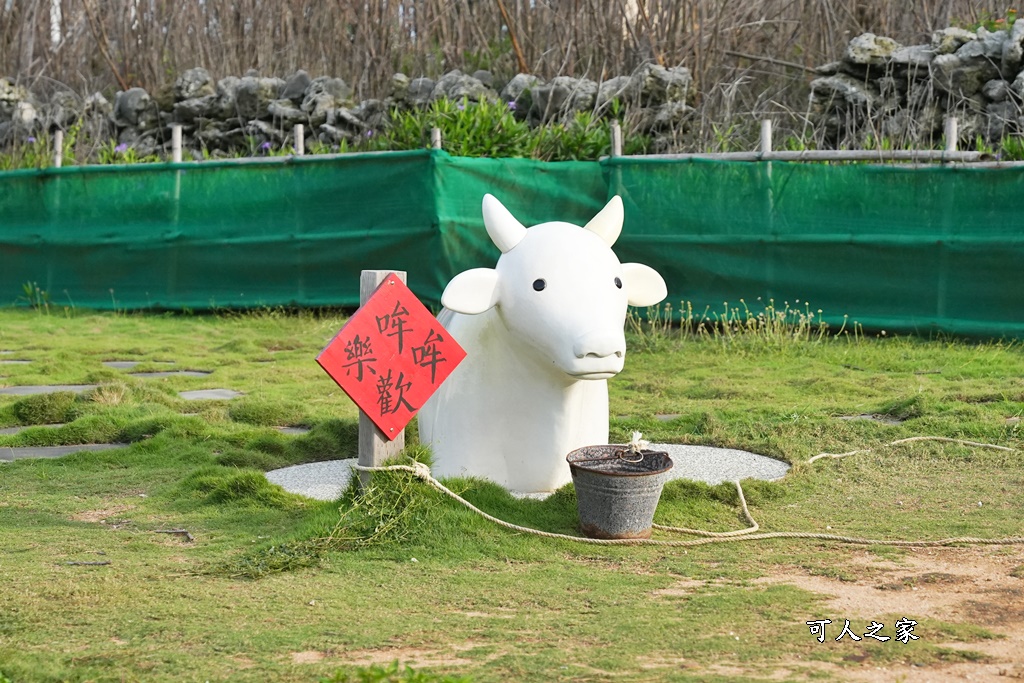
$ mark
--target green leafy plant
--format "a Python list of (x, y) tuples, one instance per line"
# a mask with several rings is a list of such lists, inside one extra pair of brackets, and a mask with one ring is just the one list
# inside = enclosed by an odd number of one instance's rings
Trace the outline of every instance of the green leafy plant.
[(999, 147), (999, 156), (1002, 161), (1019, 161), (1024, 160), (1024, 136), (1016, 135), (1010, 135), (1003, 138)]
[[(752, 307), (742, 298), (737, 306), (724, 302), (721, 311), (708, 307), (701, 311), (696, 310), (690, 301), (682, 301), (678, 312), (668, 303), (646, 309), (644, 315), (632, 308), (627, 315), (627, 328), (635, 345), (650, 351), (662, 349), (665, 341), (675, 338), (694, 340), (707, 338), (726, 343), (734, 342), (757, 343), (778, 347), (795, 343), (818, 343), (829, 337), (847, 337), (849, 333), (846, 316), (838, 329), (833, 329), (823, 318), (821, 309), (812, 309), (809, 303), (796, 301), (794, 305), (784, 302), (780, 307), (773, 298), (763, 303), (760, 296)], [(853, 322), (854, 340), (861, 339), (859, 326)]]
[(38, 312), (49, 314), (50, 305), (51, 303), (48, 291), (41, 289), (39, 285), (33, 281), (29, 281), (22, 285), (23, 296), (18, 298), (27, 302), (30, 307)]
[(986, 10), (981, 11), (978, 18), (976, 20), (969, 22), (954, 20), (951, 22), (954, 26), (958, 26), (971, 31), (977, 31), (980, 27), (992, 32), (1011, 29), (1017, 19), (1017, 9), (1010, 8), (1006, 10), (1005, 14), (994, 13)]
[(485, 102), (472, 103), (465, 99), (458, 101), (443, 99), (435, 101), (425, 109), (401, 112), (396, 110), (391, 113), (389, 125), (382, 131), (370, 131), (368, 146), (377, 149), (422, 149), (430, 146), (431, 129), (437, 128), (441, 131), (443, 148), (454, 156), (519, 157), (530, 156), (530, 130), (527, 124), (516, 119), (510, 106), (503, 102)]
[(100, 149), (98, 153), (99, 162), (102, 164), (132, 164), (157, 162), (161, 160), (157, 154), (140, 155), (137, 150), (126, 143), (115, 143), (110, 141)]
[(19, 144), (14, 144), (10, 152), (0, 155), (0, 170), (12, 170), (26, 168), (44, 168), (52, 165), (52, 155), (50, 141), (45, 138), (38, 138), (33, 135), (29, 135)]
[(578, 112), (568, 122), (560, 122), (537, 128), (534, 133), (530, 156), (537, 159), (549, 161), (562, 160), (596, 160), (611, 153), (611, 134), (606, 122), (599, 120), (590, 112)]

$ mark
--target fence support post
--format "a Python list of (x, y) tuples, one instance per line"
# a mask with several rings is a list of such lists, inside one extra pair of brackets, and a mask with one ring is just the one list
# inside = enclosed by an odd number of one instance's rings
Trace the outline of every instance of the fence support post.
[(611, 157), (618, 157), (623, 155), (623, 143), (621, 126), (618, 120), (613, 120), (610, 125), (611, 141)]
[(769, 155), (773, 151), (772, 134), (772, 121), (769, 119), (765, 119), (761, 122), (760, 145), (760, 153), (763, 155)]
[(295, 154), (301, 156), (305, 154), (304, 141), (304, 124), (295, 124), (293, 128), (294, 146)]
[(182, 124), (171, 124), (171, 131), (172, 163), (182, 163)]
[(951, 116), (946, 118), (944, 131), (945, 139), (945, 152), (956, 152), (958, 145), (958, 121), (956, 117)]
[[(764, 257), (765, 269), (765, 281), (767, 289), (768, 298), (774, 297), (775, 273), (775, 266), (774, 261), (777, 242), (774, 227), (774, 194), (772, 180), (772, 162), (768, 160), (764, 165), (764, 174), (763, 178), (764, 190), (764, 218), (770, 239), (766, 243), (766, 252)], [(764, 118), (761, 123), (759, 156), (763, 160), (770, 157), (773, 151), (772, 130), (772, 121)]]
[(58, 129), (54, 133), (54, 151), (53, 164), (55, 168), (62, 168), (64, 132)]
[(442, 149), (442, 134), (440, 128), (435, 127), (431, 129), (431, 147), (438, 150)]
[[(365, 413), (360, 409), (359, 416), (358, 449), (358, 462), (360, 466), (373, 467), (378, 466), (386, 460), (399, 454), (405, 447), (405, 429), (392, 440), (389, 440)], [(403, 283), (407, 283), (407, 275), (405, 271), (382, 270), (362, 270), (360, 278), (360, 306), (365, 305), (376, 289), (390, 274), (394, 273)], [(370, 472), (359, 472), (361, 486), (366, 487), (370, 478)]]

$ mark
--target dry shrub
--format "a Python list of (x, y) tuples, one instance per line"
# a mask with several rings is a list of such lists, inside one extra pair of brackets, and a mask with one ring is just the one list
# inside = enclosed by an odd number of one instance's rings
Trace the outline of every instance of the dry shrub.
[[(176, 75), (193, 66), (205, 66), (216, 77), (239, 75), (253, 67), (265, 75), (285, 76), (302, 67), (313, 75), (340, 76), (352, 85), (358, 98), (386, 97), (392, 73), (436, 76), (453, 69), (490, 68), (500, 80), (522, 69), (546, 78), (563, 75), (600, 79), (629, 73), (647, 61), (689, 67), (697, 80), (703, 114), (697, 138), (706, 141), (732, 126), (770, 115), (790, 120), (790, 128), (801, 125), (811, 67), (838, 59), (849, 39), (868, 30), (908, 44), (926, 42), (931, 32), (956, 20), (977, 20), (978, 4), (965, 0), (762, 0), (743, 4), (694, 0), (418, 0), (322, 3), (311, 0), (210, 0), (184, 3), (152, 0), (9, 0), (0, 3), (0, 75), (9, 75), (36, 90), (52, 90), (63, 84), (78, 93), (143, 86), (153, 93), (168, 89)], [(60, 7), (59, 32), (52, 34), (54, 7)]]

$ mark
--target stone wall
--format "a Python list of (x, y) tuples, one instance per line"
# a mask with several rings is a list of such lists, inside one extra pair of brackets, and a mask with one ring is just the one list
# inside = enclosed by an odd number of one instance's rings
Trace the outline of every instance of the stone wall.
[[(389, 91), (382, 98), (354, 102), (352, 88), (339, 77), (311, 77), (302, 70), (284, 78), (262, 76), (255, 72), (214, 80), (203, 67), (183, 72), (168, 91), (152, 94), (138, 87), (117, 93), (112, 102), (99, 93), (83, 98), (66, 88), (43, 99), (7, 79), (0, 79), (0, 151), (21, 140), (78, 124), (81, 138), (130, 146), (138, 156), (169, 153), (170, 125), (177, 123), (184, 127), (184, 147), (197, 158), (252, 152), (256, 148), (292, 145), (295, 124), (304, 124), (307, 149), (317, 142), (335, 150), (344, 140), (353, 143), (385, 126), (389, 110), (422, 107), (438, 99), (506, 102), (517, 117), (537, 126), (587, 110), (606, 115), (616, 99), (628, 109), (628, 131), (652, 136), (654, 151), (682, 151), (684, 132), (698, 116), (716, 122), (711, 112), (693, 110), (695, 87), (688, 69), (647, 64), (633, 73), (598, 82), (584, 78), (557, 77), (549, 81), (524, 73), (500, 84), (487, 70), (469, 74), (453, 71), (436, 80), (394, 74)], [(813, 122), (817, 146), (864, 146), (868, 134), (910, 147), (933, 145), (943, 133), (944, 121), (949, 114), (958, 117), (961, 143), (973, 145), (977, 136), (994, 145), (1005, 136), (1024, 134), (1024, 21), (1017, 21), (1010, 29), (997, 31), (950, 28), (935, 32), (929, 44), (904, 46), (886, 37), (866, 33), (851, 40), (841, 60), (818, 68), (819, 76), (810, 82), (809, 111), (791, 111), (792, 130), (800, 130), (805, 120)], [(753, 121), (763, 116), (780, 117), (779, 111), (742, 114)]]
[(811, 82), (812, 117), (820, 125), (828, 141), (834, 144), (862, 138), (867, 132), (902, 143), (923, 144), (937, 140), (942, 135), (945, 117), (952, 115), (958, 118), (961, 142), (973, 143), (978, 136), (990, 143), (998, 143), (1004, 136), (1024, 134), (1024, 21), (1016, 21), (1011, 29), (991, 32), (981, 27), (976, 33), (955, 27), (934, 32), (930, 44), (903, 46), (890, 39), (869, 33), (851, 39), (842, 60), (817, 69), (823, 76)]
[(132, 147), (139, 156), (168, 152), (171, 124), (183, 125), (183, 146), (197, 158), (253, 149), (268, 144), (276, 148), (292, 143), (295, 124), (303, 124), (307, 149), (314, 141), (335, 148), (344, 140), (356, 141), (386, 125), (387, 112), (425, 106), (438, 99), (506, 102), (515, 116), (536, 126), (584, 111), (608, 111), (613, 99), (620, 99), (639, 115), (640, 130), (653, 135), (673, 129), (691, 116), (692, 80), (688, 69), (646, 65), (632, 75), (613, 78), (600, 83), (591, 80), (561, 77), (548, 81), (523, 73), (500, 85), (487, 70), (468, 75), (455, 70), (436, 80), (395, 74), (386, 98), (353, 102), (351, 88), (340, 78), (326, 77), (312, 78), (302, 70), (286, 78), (264, 77), (255, 72), (215, 81), (205, 68), (193, 68), (180, 75), (169, 92), (153, 95), (138, 87), (117, 93), (112, 103), (98, 93), (80, 101), (64, 91), (44, 103), (8, 80), (0, 80), (0, 142), (72, 126), (77, 120), (95, 139), (108, 139)]

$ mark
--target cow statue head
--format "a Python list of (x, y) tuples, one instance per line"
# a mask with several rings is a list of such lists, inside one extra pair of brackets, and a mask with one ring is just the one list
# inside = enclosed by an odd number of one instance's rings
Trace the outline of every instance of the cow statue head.
[(663, 300), (668, 292), (663, 278), (650, 267), (636, 263), (620, 263), (611, 248), (621, 232), (624, 217), (622, 201), (617, 195), (583, 228), (564, 222), (548, 222), (526, 229), (492, 194), (483, 198), (483, 216), (488, 235), (501, 252), (495, 268), (480, 268), (462, 272), (449, 283), (442, 296), (442, 305), (457, 313), (476, 315), (494, 308), (511, 335), (534, 352), (534, 359), (577, 380), (606, 380), (622, 370), (625, 356), (624, 323), (628, 305), (649, 307)]

